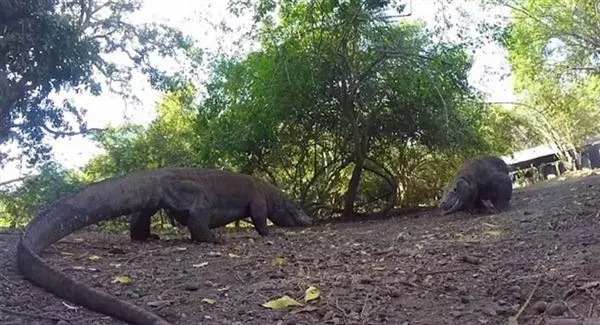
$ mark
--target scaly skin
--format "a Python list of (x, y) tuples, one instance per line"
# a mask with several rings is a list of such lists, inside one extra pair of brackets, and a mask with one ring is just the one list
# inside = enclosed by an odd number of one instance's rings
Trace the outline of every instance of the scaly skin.
[(512, 181), (509, 175), (509, 169), (502, 159), (494, 156), (482, 156), (466, 162), (459, 168), (454, 178), (449, 184), (445, 190), (441, 199), (439, 205), (444, 215), (456, 212), (462, 210), (466, 210), (477, 213), (490, 208), (485, 201), (490, 201), (496, 211), (503, 211), (509, 208), (509, 204), (512, 194)]
[(171, 325), (171, 323), (145, 309), (112, 296), (71, 278), (44, 262), (39, 255), (48, 246), (77, 230), (101, 221), (142, 211), (155, 211), (161, 208), (171, 211), (177, 216), (185, 216), (193, 241), (215, 242), (215, 238), (210, 229), (233, 221), (249, 214), (258, 232), (267, 236), (266, 219), (271, 219), (276, 225), (285, 226), (308, 225), (311, 221), (302, 210), (289, 208), (295, 206), (275, 187), (250, 176), (223, 171), (197, 168), (167, 168), (139, 172), (113, 178), (89, 185), (72, 195), (58, 201), (39, 213), (25, 228), (17, 247), (17, 267), (32, 282), (62, 298), (96, 311), (138, 325)]
[[(271, 220), (275, 225), (285, 227), (310, 226), (311, 220), (302, 210), (286, 197), (279, 188), (247, 175), (211, 170), (192, 170), (178, 168), (178, 178), (185, 186), (185, 191), (180, 194), (180, 199), (184, 198), (184, 194), (197, 193), (197, 198), (193, 199), (205, 198), (205, 193), (211, 193), (204, 202), (200, 202), (204, 208), (199, 213), (206, 216), (198, 219), (203, 235), (198, 231), (198, 241), (215, 242), (214, 236), (207, 233), (207, 228), (215, 228), (222, 227), (229, 223), (246, 218), (250, 218), (259, 234), (267, 236), (266, 219)], [(159, 208), (148, 208), (133, 214), (130, 220), (130, 236), (132, 240), (141, 241), (159, 238), (150, 232), (150, 218), (157, 212)], [(165, 209), (168, 216), (183, 225), (189, 226), (190, 218), (190, 211), (183, 209)], [(260, 193), (268, 200), (252, 200), (252, 193)], [(224, 194), (222, 196), (214, 195), (220, 191)], [(250, 208), (254, 209), (254, 219), (252, 215)], [(203, 224), (205, 219), (209, 224)], [(203, 184), (199, 188), (196, 184)], [(190, 222), (194, 223), (197, 217)], [(239, 186), (246, 183), (249, 185)]]

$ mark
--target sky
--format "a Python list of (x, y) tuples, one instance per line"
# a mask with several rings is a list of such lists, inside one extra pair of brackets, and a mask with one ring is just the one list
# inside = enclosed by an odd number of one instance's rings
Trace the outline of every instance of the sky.
[[(215, 49), (220, 45), (230, 45), (231, 40), (211, 28), (211, 23), (218, 23), (224, 19), (235, 28), (247, 26), (250, 20), (230, 17), (227, 13), (227, 0), (203, 0), (199, 1), (183, 0), (144, 0), (142, 9), (131, 18), (138, 22), (162, 22), (178, 28), (198, 41), (203, 48)], [(60, 93), (55, 98), (70, 98), (87, 109), (86, 120), (89, 128), (101, 128), (118, 125), (126, 121), (147, 125), (154, 117), (154, 106), (162, 94), (152, 89), (142, 76), (137, 76), (132, 82), (133, 92), (141, 99), (141, 103), (126, 102), (118, 95), (107, 92), (98, 97), (86, 94)], [(505, 102), (513, 100), (513, 96), (510, 72), (505, 50), (495, 45), (486, 45), (477, 49), (470, 77), (471, 84), (488, 95), (487, 100)], [(94, 143), (82, 136), (75, 136), (51, 141), (55, 160), (67, 168), (81, 168), (93, 156), (102, 152)], [(434, 21), (436, 12), (434, 0), (412, 0), (412, 4), (407, 5), (412, 15), (404, 19), (413, 20), (421, 20), (428, 24)], [(480, 10), (473, 0), (457, 0), (452, 3), (453, 9), (444, 9), (444, 13), (450, 15), (457, 8), (474, 14), (471, 18), (478, 20), (490, 20), (493, 12)], [(17, 178), (32, 172), (28, 168), (20, 168), (16, 162), (8, 164), (0, 172), (0, 182)], [(474, 27), (477, 23), (472, 21), (462, 21), (464, 25)], [(509, 76), (501, 80), (501, 75)]]

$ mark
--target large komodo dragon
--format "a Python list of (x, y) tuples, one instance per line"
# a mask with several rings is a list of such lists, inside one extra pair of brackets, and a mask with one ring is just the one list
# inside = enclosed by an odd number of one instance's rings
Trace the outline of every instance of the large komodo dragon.
[(267, 217), (276, 225), (286, 226), (309, 225), (312, 221), (302, 210), (298, 208), (276, 187), (250, 176), (223, 171), (198, 168), (166, 168), (139, 172), (109, 179), (89, 185), (72, 195), (56, 202), (38, 214), (26, 227), (17, 246), (17, 267), (32, 282), (63, 298), (91, 309), (138, 325), (171, 325), (167, 321), (140, 307), (112, 296), (71, 278), (44, 262), (39, 255), (42, 250), (76, 230), (103, 220), (142, 211), (146, 214), (161, 208), (171, 211), (186, 223), (194, 241), (215, 242), (215, 237), (209, 228), (222, 226), (235, 220), (249, 215), (257, 231), (262, 235), (267, 235)]
[(509, 167), (500, 157), (485, 155), (467, 161), (460, 166), (455, 176), (446, 188), (440, 201), (439, 206), (442, 210), (442, 214), (449, 214), (462, 210), (466, 210), (472, 212), (480, 212), (487, 207), (484, 201), (490, 201), (497, 212), (508, 209), (510, 200), (512, 196), (512, 181), (509, 175)]

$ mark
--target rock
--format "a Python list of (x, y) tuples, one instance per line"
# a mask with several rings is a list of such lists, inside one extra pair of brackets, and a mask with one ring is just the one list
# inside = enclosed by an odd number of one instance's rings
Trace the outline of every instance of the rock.
[(519, 304), (515, 304), (511, 306), (507, 305), (503, 305), (497, 308), (496, 310), (498, 314), (503, 315), (512, 315), (516, 314), (519, 308)]
[(567, 306), (562, 302), (558, 301), (555, 301), (551, 303), (546, 307), (546, 312), (548, 315), (555, 316), (560, 316), (564, 314), (567, 310)]
[(186, 283), (184, 286), (184, 290), (189, 291), (195, 291), (199, 289), (200, 287), (201, 286), (197, 283)]
[(462, 295), (467, 295), (468, 291), (466, 287), (464, 287), (460, 286), (462, 287), (457, 287), (456, 289), (458, 293), (458, 295), (464, 296)]
[(510, 291), (514, 293), (520, 293), (521, 289), (521, 287), (517, 285), (516, 285), (509, 287), (509, 291)]
[(450, 316), (455, 317), (453, 318), (458, 318), (462, 316), (464, 314), (460, 311), (454, 310), (449, 312)]
[(108, 250), (109, 255), (110, 254), (116, 254), (114, 255), (121, 254), (125, 254), (125, 251), (123, 249), (115, 247), (113, 247)]
[(474, 256), (469, 255), (465, 255), (461, 257), (461, 261), (462, 261), (469, 264), (477, 265), (481, 264), (481, 260), (478, 258)]
[(358, 281), (359, 284), (370, 284), (374, 282), (375, 281), (371, 278), (365, 277), (361, 278)]
[(547, 307), (547, 303), (544, 301), (540, 301), (542, 300), (538, 301), (533, 305), (533, 306), (537, 313), (541, 314), (545, 311)]
[(443, 288), (444, 291), (449, 292), (453, 291), (457, 291), (458, 289), (457, 287), (451, 284), (445, 284)]
[(487, 306), (483, 308), (482, 311), (485, 315), (492, 316), (496, 316), (497, 314), (496, 310), (490, 306)]
[(398, 297), (402, 296), (402, 292), (399, 290), (391, 290), (389, 294), (390, 297), (394, 298), (398, 298)]
[(472, 297), (468, 295), (465, 295), (460, 297), (461, 302), (465, 304), (470, 303), (468, 302), (472, 301)]

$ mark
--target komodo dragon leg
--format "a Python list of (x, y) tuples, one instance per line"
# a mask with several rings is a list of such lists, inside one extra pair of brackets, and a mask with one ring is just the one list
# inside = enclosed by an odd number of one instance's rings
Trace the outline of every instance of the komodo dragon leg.
[(267, 205), (264, 199), (253, 199), (250, 204), (250, 218), (256, 230), (260, 236), (268, 236), (269, 232), (267, 227), (267, 223), (268, 213)]
[(136, 241), (156, 240), (159, 239), (159, 236), (151, 233), (151, 218), (159, 209), (145, 209), (135, 213), (130, 216), (129, 224), (130, 236), (131, 240)]
[(211, 215), (204, 209), (198, 204), (194, 204), (189, 211), (188, 225), (187, 225), (191, 235), (191, 240), (194, 242), (205, 242), (219, 244), (222, 242), (216, 238), (215, 234), (211, 231), (210, 226), (210, 219)]

